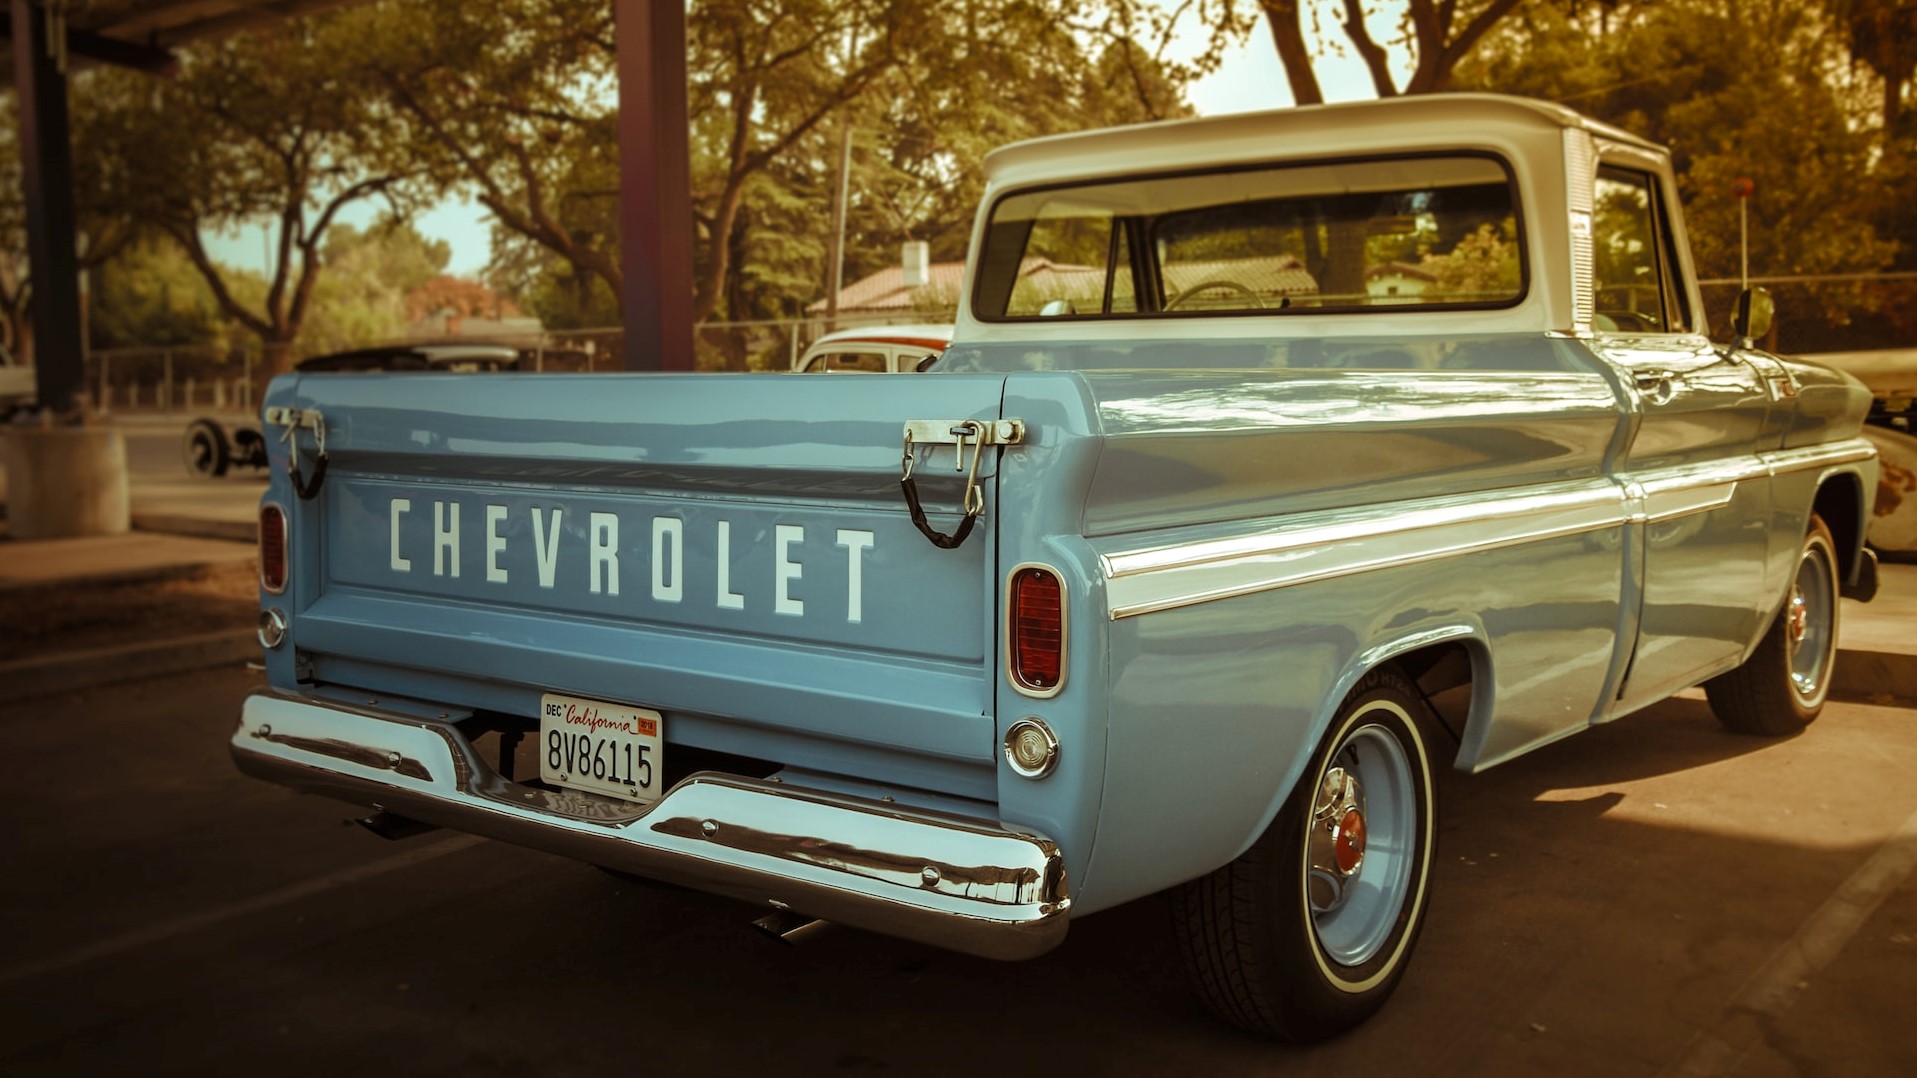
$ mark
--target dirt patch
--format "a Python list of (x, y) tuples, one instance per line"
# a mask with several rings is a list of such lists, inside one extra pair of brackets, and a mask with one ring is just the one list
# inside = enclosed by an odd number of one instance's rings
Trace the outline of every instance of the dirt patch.
[(114, 583), (57, 584), (0, 590), (0, 662), (106, 647), (157, 642), (216, 631), (251, 629), (259, 613), (256, 571), (251, 561), (181, 571), (164, 577)]

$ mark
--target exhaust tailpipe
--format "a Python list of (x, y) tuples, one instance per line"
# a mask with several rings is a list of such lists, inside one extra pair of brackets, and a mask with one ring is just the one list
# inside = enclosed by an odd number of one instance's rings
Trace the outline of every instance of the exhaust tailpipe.
[(780, 908), (753, 922), (754, 928), (772, 938), (794, 946), (817, 937), (833, 927), (830, 922), (801, 915)]
[(400, 840), (439, 830), (438, 826), (383, 810), (358, 819), (355, 822), (383, 839)]

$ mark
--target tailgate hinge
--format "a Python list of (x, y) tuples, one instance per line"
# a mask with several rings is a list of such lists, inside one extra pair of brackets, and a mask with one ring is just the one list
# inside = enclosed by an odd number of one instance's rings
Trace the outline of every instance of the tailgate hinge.
[[(979, 462), (985, 445), (1002, 446), (1021, 444), (1026, 429), (1022, 420), (1010, 420), (909, 421), (904, 424), (901, 486), (913, 523), (933, 544), (943, 549), (953, 549), (963, 544), (985, 507), (984, 493), (977, 483)], [(916, 449), (919, 445), (951, 445), (955, 446), (954, 471), (968, 473), (962, 501), (964, 515), (957, 529), (949, 535), (939, 532), (928, 523), (919, 499), (914, 476)], [(965, 459), (968, 445), (970, 449), (969, 466)]]

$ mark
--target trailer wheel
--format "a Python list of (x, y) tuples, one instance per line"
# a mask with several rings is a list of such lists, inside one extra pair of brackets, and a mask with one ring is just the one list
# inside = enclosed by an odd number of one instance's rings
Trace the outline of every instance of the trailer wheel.
[(259, 468), (266, 467), (268, 463), (264, 439), (260, 431), (250, 427), (238, 427), (233, 434), (233, 451), (231, 461), (232, 465)]
[(1435, 806), (1428, 753), (1419, 728), (1429, 710), (1409, 682), (1394, 669), (1372, 671), (1353, 689), (1296, 787), (1270, 827), (1242, 857), (1174, 892), (1172, 906), (1181, 947), (1199, 995), (1223, 1018), (1259, 1034), (1297, 1043), (1326, 1039), (1359, 1024), (1381, 1008), (1403, 975), (1425, 913), (1435, 835)]
[(199, 419), (191, 423), (186, 429), (183, 440), (183, 457), (187, 471), (195, 477), (212, 478), (224, 476), (231, 462), (231, 453), (225, 433), (217, 423), (206, 419)]
[(1834, 541), (1822, 518), (1812, 515), (1784, 605), (1753, 653), (1738, 667), (1704, 684), (1710, 707), (1721, 723), (1734, 732), (1766, 736), (1784, 736), (1800, 731), (1818, 716), (1828, 695), (1836, 656), (1840, 590)]

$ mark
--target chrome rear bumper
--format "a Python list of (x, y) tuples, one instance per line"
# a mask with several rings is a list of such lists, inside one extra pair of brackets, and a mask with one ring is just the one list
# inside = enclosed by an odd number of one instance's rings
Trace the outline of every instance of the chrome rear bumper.
[(641, 807), (594, 795), (560, 792), (509, 782), (486, 765), (452, 723), (266, 691), (249, 696), (230, 747), (238, 767), (251, 776), (421, 820), (755, 903), (991, 958), (1026, 959), (1055, 947), (1066, 934), (1070, 906), (1062, 853), (1046, 838), (1006, 830), (995, 822), (941, 814), (770, 781), (701, 772), (678, 783), (653, 805)]

